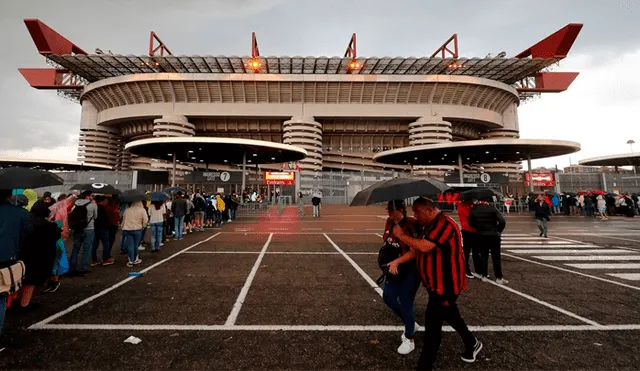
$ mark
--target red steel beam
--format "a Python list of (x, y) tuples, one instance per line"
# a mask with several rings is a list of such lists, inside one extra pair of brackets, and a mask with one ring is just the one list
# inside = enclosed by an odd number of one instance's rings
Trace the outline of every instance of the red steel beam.
[(39, 20), (34, 18), (26, 18), (24, 22), (40, 54), (45, 56), (49, 54), (63, 55), (78, 54), (87, 54), (86, 52), (76, 45)]
[(65, 69), (47, 68), (19, 68), (20, 72), (30, 85), (32, 87), (38, 89), (83, 89), (84, 85), (83, 80)]
[[(451, 56), (452, 58), (457, 59), (459, 54), (458, 45), (458, 38), (457, 34), (453, 34), (450, 38), (431, 55), (430, 58), (434, 58), (438, 53), (441, 53), (441, 58), (446, 58), (447, 51)], [(453, 45), (453, 50), (449, 49), (449, 45), (453, 42), (454, 46)]]
[(515, 56), (515, 58), (524, 58), (528, 57), (537, 58), (549, 58), (562, 59), (566, 57), (582, 28), (584, 24), (571, 23), (562, 28), (534, 45)]
[[(160, 56), (164, 56), (165, 52), (170, 55), (174, 55), (171, 52), (158, 36), (154, 31), (150, 31), (149, 51), (149, 55), (150, 57), (154, 57), (156, 52), (160, 51)], [(155, 41), (159, 42), (157, 47), (154, 46), (155, 42)]]
[(354, 61), (357, 57), (356, 36), (356, 33), (353, 33), (344, 55), (345, 58), (352, 58)]
[(260, 56), (257, 40), (255, 32), (252, 32), (252, 58), (256, 58)]
[(532, 86), (526, 81), (524, 81), (521, 88), (517, 88), (518, 92), (550, 93), (555, 93), (562, 92), (568, 89), (569, 87), (579, 74), (578, 72), (540, 72), (536, 74), (534, 81), (536, 86)]

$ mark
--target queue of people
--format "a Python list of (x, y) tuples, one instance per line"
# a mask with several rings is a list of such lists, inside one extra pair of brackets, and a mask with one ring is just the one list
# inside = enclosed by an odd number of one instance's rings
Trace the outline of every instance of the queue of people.
[[(139, 253), (147, 249), (145, 241), (150, 233), (150, 253), (157, 253), (169, 239), (181, 240), (186, 233), (194, 233), (235, 220), (239, 199), (234, 193), (228, 195), (218, 194), (206, 195), (198, 190), (192, 196), (178, 192), (165, 201), (143, 202), (119, 202), (118, 197), (96, 194), (89, 189), (78, 194), (62, 194), (55, 200), (50, 192), (46, 192), (39, 198), (31, 189), (15, 195), (10, 191), (0, 191), (0, 237), (3, 241), (0, 251), (0, 268), (8, 268), (4, 265), (21, 261), (26, 274), (21, 283), (4, 294), (0, 294), (0, 334), (4, 320), (4, 314), (8, 304), (14, 311), (30, 311), (39, 305), (31, 301), (39, 288), (39, 293), (54, 293), (59, 289), (61, 276), (83, 277), (88, 273), (90, 268), (101, 266), (107, 267), (116, 263), (112, 251), (120, 231), (120, 254), (127, 256), (125, 264), (131, 268), (143, 262)], [(70, 253), (67, 257), (67, 243), (71, 244)]]

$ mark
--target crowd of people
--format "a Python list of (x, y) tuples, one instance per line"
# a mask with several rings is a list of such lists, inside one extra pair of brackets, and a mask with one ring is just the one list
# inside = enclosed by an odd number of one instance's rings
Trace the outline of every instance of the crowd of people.
[[(193, 233), (234, 221), (240, 200), (235, 193), (206, 195), (199, 190), (190, 195), (177, 192), (169, 195), (165, 201), (147, 201), (121, 202), (117, 196), (97, 194), (88, 189), (78, 194), (61, 194), (55, 198), (47, 191), (39, 198), (33, 190), (26, 190), (20, 194), (9, 191), (0, 191), (0, 218), (2, 222), (0, 234), (3, 243), (0, 247), (0, 268), (8, 268), (20, 260), (24, 265), (25, 276), (19, 287), (7, 294), (0, 294), (0, 333), (4, 322), (4, 314), (8, 306), (15, 311), (29, 311), (39, 306), (31, 301), (37, 288), (41, 289), (39, 293), (54, 293), (59, 289), (61, 276), (85, 276), (91, 267), (110, 266), (116, 263), (112, 251), (120, 231), (119, 247), (120, 254), (127, 256), (126, 265), (131, 268), (143, 262), (139, 253), (147, 248), (146, 235), (150, 232), (150, 253), (157, 253), (168, 240), (182, 240), (184, 234)], [(72, 245), (69, 257), (67, 253), (68, 243)]]

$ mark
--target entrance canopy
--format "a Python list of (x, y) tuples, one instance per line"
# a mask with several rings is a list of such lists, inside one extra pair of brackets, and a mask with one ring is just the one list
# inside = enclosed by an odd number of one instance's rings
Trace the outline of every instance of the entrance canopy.
[(457, 165), (460, 158), (466, 164), (485, 163), (515, 162), (558, 156), (577, 152), (581, 148), (579, 143), (569, 141), (553, 140), (518, 139), (487, 139), (412, 146), (380, 152), (373, 156), (373, 160), (380, 163), (395, 165)]
[(210, 137), (174, 137), (170, 138), (158, 138), (144, 139), (130, 142), (124, 148), (133, 154), (156, 159), (173, 160), (174, 152), (177, 161), (183, 162), (221, 164), (242, 164), (245, 154), (247, 165), (280, 163), (299, 161), (307, 156), (307, 152), (302, 148), (285, 144), (272, 142), (238, 138)]
[(17, 167), (46, 170), (69, 171), (109, 170), (113, 170), (110, 166), (72, 161), (64, 161), (50, 160), (36, 159), (14, 158), (5, 158), (0, 158), (0, 168)]
[(640, 152), (635, 152), (633, 153), (621, 154), (598, 157), (589, 158), (579, 161), (579, 165), (592, 166), (640, 166)]

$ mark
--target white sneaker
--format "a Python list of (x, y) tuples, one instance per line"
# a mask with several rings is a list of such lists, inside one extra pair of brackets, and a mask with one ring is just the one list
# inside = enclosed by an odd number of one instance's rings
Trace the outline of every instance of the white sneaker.
[(501, 285), (505, 285), (508, 284), (509, 281), (503, 278), (499, 278), (501, 279), (496, 279), (496, 283)]
[(140, 251), (144, 251), (146, 248), (143, 246), (139, 246), (138, 249)]
[(129, 261), (126, 265), (128, 267), (133, 267), (134, 264), (133, 263)]
[(160, 242), (159, 246), (161, 247), (164, 246), (164, 243)]
[(137, 258), (133, 263), (133, 265), (137, 265), (143, 262), (142, 261), (140, 258)]
[(404, 338), (400, 346), (398, 347), (397, 351), (399, 354), (406, 355), (412, 352), (415, 348), (415, 343), (405, 337), (404, 337), (404, 333), (403, 336)]
[(487, 276), (483, 276), (481, 280), (483, 281), (481, 282), (489, 282), (489, 280)]

